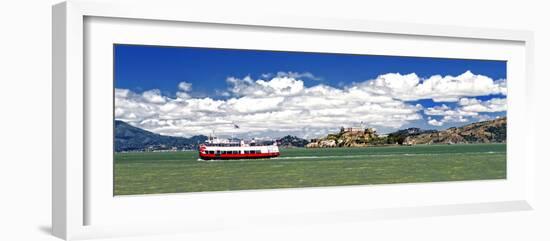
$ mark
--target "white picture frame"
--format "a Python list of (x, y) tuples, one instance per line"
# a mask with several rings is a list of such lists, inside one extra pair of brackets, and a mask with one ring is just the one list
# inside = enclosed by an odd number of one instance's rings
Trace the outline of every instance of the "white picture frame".
[[(522, 210), (533, 209), (535, 160), (533, 155), (534, 131), (529, 119), (533, 76), (533, 35), (530, 31), (488, 29), (464, 27), (364, 21), (345, 19), (329, 19), (307, 18), (279, 15), (209, 15), (190, 8), (185, 3), (169, 2), (130, 3), (122, 1), (99, 2), (73, 0), (53, 6), (53, 117), (52, 218), (53, 234), (64, 239), (75, 239), (127, 235), (195, 231), (249, 225), (248, 219), (256, 220), (254, 225), (267, 226), (290, 225), (294, 222), (338, 222), (351, 219), (361, 220)], [(89, 19), (112, 19), (141, 24), (152, 22), (148, 27), (152, 30), (165, 23), (177, 24), (205, 24), (213, 26), (223, 26), (225, 30), (233, 28), (275, 29), (280, 32), (298, 30), (305, 33), (312, 30), (317, 34), (335, 33), (374, 34), (388, 35), (397, 38), (421, 38), (462, 42), (466, 47), (471, 41), (481, 44), (476, 48), (482, 48), (497, 42), (514, 45), (517, 53), (509, 58), (518, 58), (517, 64), (516, 79), (509, 84), (512, 93), (507, 97), (514, 102), (509, 107), (510, 116), (509, 134), (523, 137), (508, 145), (508, 158), (515, 161), (508, 168), (512, 176), (504, 182), (469, 182), (428, 184), (420, 185), (409, 184), (356, 187), (316, 188), (237, 192), (222, 192), (199, 194), (150, 195), (139, 197), (117, 198), (106, 195), (109, 182), (97, 184), (96, 174), (89, 174), (90, 169), (101, 168), (89, 159), (93, 141), (87, 138), (90, 134), (89, 119), (94, 107), (89, 98), (95, 98), (90, 89), (112, 92), (112, 86), (86, 85), (86, 68), (97, 68), (89, 64), (86, 35), (103, 32), (85, 28)], [(377, 203), (373, 201), (372, 208), (362, 208), (356, 203), (350, 202), (345, 209), (322, 202), (317, 205), (301, 204), (304, 209), (288, 211), (293, 208), (283, 201), (280, 207), (262, 211), (261, 206), (240, 206), (240, 200), (254, 199), (260, 202), (271, 202), (275, 199), (284, 196), (321, 199), (331, 196), (349, 197), (367, 192), (371, 195), (399, 197), (400, 192), (411, 190), (417, 193), (425, 193), (427, 199), (436, 192), (451, 192), (446, 190), (475, 190), (480, 196), (455, 197), (448, 195), (448, 199), (437, 201), (405, 200), (401, 202)], [(218, 215), (187, 223), (184, 229), (181, 224), (186, 221), (177, 211), (171, 214), (170, 210), (185, 205), (208, 206), (211, 200), (225, 200), (235, 208), (229, 211), (217, 210)], [(170, 36), (165, 36), (160, 39), (141, 39), (146, 43), (171, 44)], [(190, 218), (204, 215), (200, 207), (195, 210), (186, 210)], [(126, 28), (130, 37), (133, 31), (125, 24), (115, 25), (117, 29)], [(102, 38), (107, 42), (121, 40), (114, 38)], [(341, 203), (342, 199), (334, 198), (331, 203)], [(252, 216), (251, 212), (261, 212), (260, 216)], [(89, 218), (95, 216), (100, 217), (97, 222)], [(140, 211), (145, 207), (155, 212)], [(160, 29), (155, 36), (163, 36)], [(225, 217), (225, 221), (211, 222)], [(516, 126), (529, 126), (520, 130)], [(133, 217), (124, 216), (133, 213)], [(156, 11), (149, 11), (153, 6)], [(159, 205), (165, 206), (160, 211)], [(147, 217), (148, 221), (138, 216)], [(114, 220), (111, 224), (106, 219)]]

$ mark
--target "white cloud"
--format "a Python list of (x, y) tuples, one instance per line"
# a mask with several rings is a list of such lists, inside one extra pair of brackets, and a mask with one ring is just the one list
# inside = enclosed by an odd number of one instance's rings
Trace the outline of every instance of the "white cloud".
[(442, 121), (438, 121), (435, 119), (429, 119), (428, 122), (429, 125), (436, 126), (442, 126), (444, 123)]
[[(229, 78), (231, 98), (218, 100), (207, 98), (193, 98), (187, 95), (183, 99), (179, 94), (174, 98), (161, 96), (159, 90), (147, 91), (142, 96), (126, 89), (117, 89), (115, 96), (116, 107), (115, 118), (127, 121), (136, 126), (162, 134), (190, 136), (200, 134), (208, 135), (212, 130), (221, 135), (244, 135), (279, 136), (288, 132), (304, 136), (313, 136), (341, 126), (352, 126), (363, 121), (370, 126), (397, 128), (423, 117), (417, 112), (423, 108), (419, 105), (413, 105), (385, 96), (375, 95), (357, 88), (340, 89), (321, 84), (305, 88), (303, 81), (288, 77), (275, 77), (270, 80), (252, 80), (249, 76), (242, 79)], [(231, 123), (237, 123), (241, 128), (235, 129)]]
[(176, 94), (176, 96), (180, 99), (187, 99), (191, 98), (190, 94), (187, 92), (190, 92), (192, 89), (192, 83), (188, 83), (188, 82), (183, 81), (178, 84), (178, 88), (179, 90)]
[(187, 92), (191, 91), (192, 87), (192, 83), (190, 83), (183, 81), (184, 82), (180, 82), (178, 85), (179, 90), (184, 91), (182, 92)]
[(142, 93), (143, 98), (148, 102), (150, 103), (157, 104), (161, 104), (166, 102), (166, 97), (162, 96), (159, 89), (154, 89), (152, 90), (146, 91)]
[(424, 99), (432, 99), (436, 102), (456, 102), (462, 97), (467, 97), (480, 96), (494, 94), (500, 94), (507, 95), (506, 80), (494, 80), (486, 76), (473, 74), (472, 72), (468, 71), (458, 76), (448, 76), (434, 75), (424, 80), (413, 73), (404, 75), (397, 73), (392, 73), (381, 75), (375, 79), (358, 84), (359, 87), (372, 93), (383, 95), (387, 95), (400, 100), (409, 101)]
[(306, 79), (317, 80), (321, 80), (321, 78), (316, 76), (309, 72), (297, 73), (299, 72), (278, 72), (277, 75), (277, 77), (287, 77), (297, 79)]
[(474, 116), (479, 114), (476, 112), (466, 111), (460, 108), (451, 109), (451, 108), (444, 104), (440, 106), (438, 106), (430, 107), (425, 109), (424, 112), (426, 115), (435, 116)]
[(478, 121), (482, 121), (490, 119), (490, 117), (484, 113), (490, 113), (506, 111), (506, 98), (494, 98), (486, 101), (482, 101), (475, 98), (462, 98), (457, 102), (458, 106), (453, 109), (444, 104), (440, 106), (431, 107), (424, 110), (424, 114), (431, 116), (443, 116), (440, 120), (436, 120), (429, 117), (428, 124), (435, 126), (441, 126), (446, 123), (462, 123), (470, 121), (471, 118), (474, 118)]
[(446, 116), (441, 120), (445, 123), (464, 123), (470, 121), (470, 119), (469, 119), (464, 116), (459, 115), (457, 116)]
[(493, 119), (497, 119), (501, 117), (499, 116), (491, 117), (491, 116), (484, 114), (480, 114), (482, 115), (475, 116), (476, 120), (479, 121), (485, 121)]
[[(457, 122), (466, 122), (473, 118), (482, 119), (480, 113), (501, 111), (506, 109), (505, 98), (482, 101), (468, 97), (491, 94), (505, 94), (506, 88), (505, 81), (494, 81), (487, 77), (467, 72), (459, 76), (433, 76), (427, 79), (421, 79), (415, 74), (390, 74), (382, 75), (375, 79), (338, 88), (322, 84), (308, 87), (297, 77), (314, 78), (306, 73), (281, 72), (273, 75), (270, 80), (265, 77), (256, 80), (248, 76), (241, 78), (231, 77), (227, 79), (228, 89), (222, 92), (225, 99), (199, 98), (189, 95), (193, 84), (185, 82), (180, 83), (175, 97), (163, 96), (159, 90), (149, 90), (139, 94), (126, 89), (115, 89), (115, 118), (129, 122), (134, 125), (158, 133), (168, 135), (190, 136), (201, 134), (206, 135), (214, 131), (217, 135), (254, 136), (270, 136), (274, 137), (290, 134), (306, 137), (314, 137), (335, 131), (341, 126), (357, 126), (360, 121), (371, 127), (378, 127), (386, 130), (400, 128), (414, 121), (422, 119), (420, 111), (429, 116), (427, 123), (434, 126), (442, 126), (446, 123)], [(446, 105), (424, 108), (419, 104), (412, 104), (407, 101), (420, 99), (447, 100), (457, 101), (458, 107), (452, 108)], [(233, 123), (237, 123), (241, 127), (235, 130)]]
[(461, 109), (465, 111), (476, 112), (499, 112), (506, 111), (507, 106), (506, 99), (502, 98), (494, 98), (487, 101), (481, 101), (474, 98), (461, 98), (458, 105), (462, 105)]
[(266, 80), (258, 80), (254, 81), (249, 75), (246, 78), (240, 79), (232, 77), (228, 78), (227, 81), (232, 87), (228, 90), (236, 96), (253, 96), (257, 97), (268, 96), (284, 96), (295, 95), (303, 91), (304, 87), (303, 81), (299, 80), (289, 77), (276, 77), (268, 81)]
[(281, 105), (284, 100), (284, 97), (273, 97), (259, 98), (249, 97), (245, 96), (240, 98), (233, 98), (226, 101), (224, 106), (226, 106), (230, 111), (240, 113), (249, 114), (261, 112), (275, 111), (279, 110)]
[(309, 72), (305, 72), (299, 73), (300, 72), (295, 72), (287, 71), (289, 72), (280, 71), (275, 74), (271, 73), (266, 73), (261, 75), (262, 78), (265, 79), (270, 79), (274, 77), (285, 77), (297, 79), (306, 79), (317, 80), (321, 80), (322, 78), (316, 76)]

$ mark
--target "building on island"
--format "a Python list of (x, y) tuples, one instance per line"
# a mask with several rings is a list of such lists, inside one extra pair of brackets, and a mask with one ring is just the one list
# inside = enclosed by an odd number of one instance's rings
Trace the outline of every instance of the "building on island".
[(375, 133), (375, 130), (372, 128), (353, 127), (341, 127), (340, 132), (340, 134), (346, 133), (357, 134), (371, 134)]

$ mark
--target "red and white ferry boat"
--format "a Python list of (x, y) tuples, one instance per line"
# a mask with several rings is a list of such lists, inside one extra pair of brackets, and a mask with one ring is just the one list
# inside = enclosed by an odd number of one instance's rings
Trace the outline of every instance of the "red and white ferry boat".
[(280, 154), (276, 141), (271, 145), (257, 145), (255, 141), (246, 142), (242, 140), (236, 141), (238, 140), (219, 139), (215, 137), (211, 137), (204, 143), (199, 145), (199, 155), (202, 160), (223, 159), (246, 159), (267, 158), (278, 157)]

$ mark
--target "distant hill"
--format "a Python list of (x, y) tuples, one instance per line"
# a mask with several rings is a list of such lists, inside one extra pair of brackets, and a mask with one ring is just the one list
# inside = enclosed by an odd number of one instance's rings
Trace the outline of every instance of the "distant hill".
[(208, 139), (205, 135), (194, 136), (190, 138), (167, 136), (162, 135), (150, 132), (134, 126), (119, 120), (115, 120), (115, 152), (128, 151), (136, 151), (159, 150), (169, 150), (173, 148), (180, 149), (196, 149), (198, 144)]
[(407, 144), (421, 144), (454, 143), (502, 143), (506, 142), (507, 117), (497, 119), (469, 124), (461, 127), (453, 127), (442, 131), (430, 133), (425, 133), (418, 135), (408, 135), (404, 141)]
[(357, 147), (389, 145), (439, 144), (474, 143), (501, 143), (506, 142), (506, 117), (493, 120), (474, 123), (459, 127), (453, 127), (442, 131), (432, 130), (424, 130), (417, 128), (410, 128), (396, 131), (385, 136), (378, 135), (375, 130), (370, 128), (353, 130), (349, 130), (344, 128), (338, 133), (328, 135), (322, 138), (312, 140), (306, 147), (311, 148), (344, 147)]
[(409, 139), (415, 137), (426, 134), (431, 134), (439, 132), (436, 130), (423, 130), (419, 128), (409, 128), (407, 129), (399, 130), (395, 132), (391, 133), (389, 133), (385, 141), (386, 144), (403, 144), (407, 138)]
[(306, 146), (309, 142), (306, 140), (295, 136), (287, 135), (277, 140), (277, 144), (281, 147), (302, 147)]

